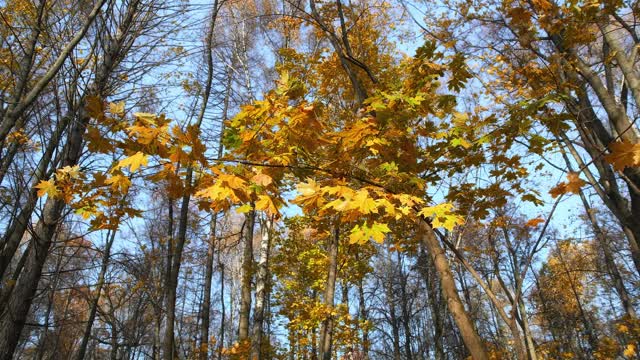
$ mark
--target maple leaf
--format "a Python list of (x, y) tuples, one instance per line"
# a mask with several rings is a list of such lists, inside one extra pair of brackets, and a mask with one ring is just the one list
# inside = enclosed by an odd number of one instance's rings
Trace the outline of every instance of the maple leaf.
[(313, 179), (307, 179), (309, 180), (305, 183), (299, 183), (297, 186), (297, 191), (303, 196), (309, 196), (315, 194), (318, 190), (319, 188), (316, 183)]
[(119, 116), (124, 115), (125, 109), (125, 105), (124, 101), (120, 101), (122, 102), (114, 103), (110, 103), (109, 106), (109, 112), (114, 115), (118, 115)]
[(99, 129), (92, 126), (88, 126), (85, 136), (88, 142), (88, 147), (89, 151), (94, 152), (102, 152), (106, 153), (113, 150), (113, 147), (109, 141), (101, 134)]
[(255, 184), (263, 186), (267, 186), (273, 182), (273, 179), (268, 175), (261, 173), (259, 173), (252, 177), (251, 180)]
[(75, 179), (79, 178), (81, 173), (79, 165), (74, 165), (76, 166), (66, 166), (56, 171), (56, 177), (59, 178), (70, 178)]
[(104, 119), (104, 105), (102, 101), (99, 97), (91, 96), (86, 98), (86, 103), (85, 108), (89, 116), (95, 119), (99, 120)]
[(236, 212), (240, 214), (248, 213), (252, 208), (251, 204), (245, 204), (241, 206), (237, 208), (236, 207)]
[(432, 221), (433, 227), (442, 227), (450, 231), (452, 231), (455, 227), (455, 226), (464, 224), (464, 220), (461, 216), (454, 214), (448, 214), (441, 216), (435, 217)]
[(348, 203), (347, 210), (358, 210), (360, 213), (365, 214), (374, 213), (378, 213), (377, 204), (374, 199), (369, 196), (369, 192), (363, 189), (358, 191), (351, 201)]
[(87, 220), (97, 213), (96, 208), (91, 206), (85, 206), (75, 210), (74, 213), (81, 216), (84, 220)]
[(268, 214), (274, 216), (278, 216), (279, 214), (278, 210), (276, 206), (270, 197), (265, 195), (259, 195), (258, 199), (255, 203), (255, 207), (257, 210), (261, 210), (266, 212)]
[(372, 226), (370, 227), (365, 224), (361, 225), (355, 225), (350, 234), (349, 239), (350, 244), (364, 244), (371, 239), (381, 244), (384, 240), (385, 234), (391, 231), (387, 224), (382, 223), (374, 222)]
[(221, 187), (221, 183), (217, 183), (213, 185), (197, 192), (196, 196), (210, 199), (214, 201), (219, 201), (229, 199), (233, 201), (237, 201), (239, 200), (232, 189), (228, 187), (222, 186)]
[(541, 217), (539, 217), (532, 219), (528, 220), (525, 224), (525, 226), (531, 227), (535, 227), (542, 223), (546, 222), (544, 221), (546, 220)]
[(628, 344), (625, 348), (625, 349), (623, 353), (625, 357), (630, 358), (631, 358), (637, 354), (636, 349), (636, 345), (634, 344)]
[(152, 125), (156, 123), (156, 116), (155, 114), (138, 112), (133, 115), (139, 120), (149, 125)]
[(227, 174), (221, 173), (219, 174), (218, 175), (218, 180), (225, 186), (235, 190), (240, 190), (245, 188), (246, 186), (246, 181), (243, 179), (237, 176), (231, 174)]
[(453, 205), (449, 203), (443, 203), (433, 206), (425, 207), (418, 212), (418, 216), (428, 217), (432, 217), (432, 223), (433, 227), (443, 227), (451, 232), (456, 225), (460, 225), (464, 224), (464, 219), (459, 215), (452, 213)]
[(583, 180), (579, 178), (579, 173), (573, 172), (569, 172), (567, 176), (568, 180), (568, 182), (566, 188), (568, 192), (573, 192), (571, 193), (577, 194), (580, 192), (580, 188), (586, 184), (587, 183)]
[(133, 172), (137, 170), (142, 165), (146, 166), (148, 164), (148, 160), (147, 155), (141, 152), (137, 152), (137, 153), (131, 156), (119, 161), (119, 162), (116, 168), (122, 168), (130, 166), (130, 171)]
[(42, 198), (45, 194), (52, 198), (57, 196), (58, 195), (58, 191), (55, 183), (53, 179), (49, 179), (51, 180), (43, 180), (35, 186), (34, 187), (34, 188), (38, 189), (37, 195)]
[(131, 182), (128, 177), (118, 174), (104, 181), (104, 184), (111, 185), (112, 190), (117, 191), (119, 191), (123, 193), (126, 193), (129, 188), (131, 184)]
[(342, 197), (344, 198), (339, 198), (332, 201), (326, 204), (323, 208), (324, 209), (332, 208), (338, 211), (342, 211), (347, 210), (348, 207), (351, 200), (350, 198), (346, 198)]
[(443, 203), (435, 206), (431, 206), (425, 207), (419, 211), (418, 215), (421, 216), (427, 217), (436, 216), (440, 216), (450, 212), (453, 208), (453, 205), (449, 203)]
[(562, 182), (560, 183), (549, 191), (553, 198), (555, 198), (563, 194), (570, 192), (576, 194), (580, 192), (581, 187), (583, 187), (586, 183), (585, 181), (579, 178), (579, 173), (575, 172), (569, 172), (567, 175), (568, 182)]
[(549, 193), (553, 198), (557, 198), (557, 197), (566, 193), (567, 192), (566, 188), (566, 184), (565, 182), (561, 182), (556, 186), (551, 189), (550, 189)]
[(623, 171), (625, 167), (635, 167), (640, 166), (640, 144), (635, 144), (625, 140), (621, 142), (613, 142), (609, 144), (610, 154), (604, 156), (605, 160), (614, 167), (614, 170)]

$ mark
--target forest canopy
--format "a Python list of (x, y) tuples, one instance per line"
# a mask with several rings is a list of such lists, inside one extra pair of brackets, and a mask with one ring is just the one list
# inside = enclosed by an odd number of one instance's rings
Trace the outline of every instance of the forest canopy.
[(0, 11), (0, 360), (19, 359), (476, 359), (640, 359), (639, 287), (640, 283), (640, 4), (631, 1), (471, 0), (210, 0), (205, 2), (149, 0), (1, 0)]

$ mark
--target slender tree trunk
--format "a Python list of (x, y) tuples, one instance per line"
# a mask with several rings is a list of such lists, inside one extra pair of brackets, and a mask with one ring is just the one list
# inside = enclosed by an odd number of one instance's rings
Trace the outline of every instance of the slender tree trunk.
[(412, 316), (409, 307), (409, 300), (407, 294), (407, 274), (405, 274), (402, 265), (402, 260), (401, 253), (397, 251), (398, 262), (398, 266), (400, 279), (401, 301), (401, 308), (403, 320), (403, 327), (405, 339), (404, 347), (406, 359), (410, 360), (413, 359), (413, 355), (411, 345), (412, 342), (411, 329), (410, 325)]
[[(202, 319), (200, 332), (201, 344), (201, 360), (208, 358), (209, 336), (210, 318), (211, 296), (211, 292), (213, 276), (214, 256), (216, 244), (217, 212), (213, 212), (210, 227), (210, 235), (209, 239), (206, 263), (202, 310)], [(221, 122), (220, 137), (218, 144), (217, 156), (221, 159), (223, 152), (223, 145), (222, 136), (224, 132), (224, 122), (227, 118), (231, 88), (231, 76), (227, 74), (227, 84), (223, 107), (223, 121)], [(225, 322), (223, 316), (222, 322)], [(213, 6), (217, 6), (217, 2)]]
[[(43, 329), (43, 336), (39, 344), (36, 359), (40, 360), (44, 357), (45, 353), (46, 342), (48, 335), (49, 330), (51, 313), (53, 309), (54, 303), (54, 297), (58, 289), (58, 285), (60, 278), (60, 269), (62, 268), (62, 264), (63, 256), (59, 256), (56, 262), (55, 272), (56, 274), (48, 297), (48, 301), (45, 313), (44, 318), (45, 323)], [(56, 347), (52, 347), (52, 351), (56, 351)]]
[(225, 299), (224, 295), (225, 277), (225, 268), (224, 264), (220, 262), (219, 254), (222, 249), (219, 249), (218, 256), (218, 265), (220, 269), (220, 292), (221, 310), (221, 314), (219, 342), (217, 349), (218, 359), (222, 359), (222, 351), (224, 347), (225, 335), (226, 311)]
[(211, 300), (211, 291), (212, 287), (214, 254), (216, 236), (217, 220), (217, 213), (213, 211), (210, 226), (210, 232), (207, 250), (207, 255), (205, 269), (205, 277), (203, 293), (203, 299), (201, 308), (200, 341), (200, 346), (199, 350), (201, 359), (204, 360), (208, 358), (209, 346), (209, 332), (210, 322)]
[(269, 274), (269, 262), (271, 238), (272, 234), (273, 220), (266, 220), (264, 226), (260, 248), (260, 256), (257, 268), (256, 281), (256, 301), (254, 309), (254, 314), (252, 352), (252, 359), (260, 360), (264, 358), (261, 350), (262, 346), (265, 306), (270, 306), (266, 302), (267, 298)]
[[(330, 240), (328, 251), (329, 265), (326, 285), (324, 295), (324, 305), (330, 309), (334, 307), (334, 301), (337, 271), (337, 261), (339, 241), (340, 231), (340, 226), (337, 222), (334, 226), (334, 230)], [(320, 358), (323, 360), (330, 360), (332, 355), (333, 317), (329, 315), (322, 323), (320, 333)]]
[(101, 268), (96, 286), (95, 295), (91, 302), (88, 319), (76, 357), (77, 360), (83, 360), (85, 357), (88, 343), (90, 338), (93, 325), (96, 315), (99, 301), (101, 296), (101, 292), (105, 282), (105, 279), (109, 264), (111, 252), (111, 248), (115, 239), (116, 230), (110, 230), (110, 233), (107, 237), (107, 242), (105, 246)]
[(447, 310), (442, 308), (442, 302), (440, 300), (440, 288), (436, 285), (437, 281), (437, 275), (430, 270), (433, 268), (432, 260), (426, 254), (423, 243), (421, 243), (419, 258), (419, 269), (424, 280), (428, 298), (428, 303), (431, 315), (431, 321), (433, 325), (433, 339), (435, 360), (444, 360), (444, 348), (443, 343), (444, 331), (443, 313)]
[[(359, 319), (360, 323), (366, 323), (368, 320), (368, 314), (366, 305), (366, 301), (364, 292), (363, 279), (358, 280), (358, 290), (359, 312)], [(362, 334), (362, 351), (363, 359), (365, 360), (369, 359), (369, 341), (368, 324), (366, 324), (361, 328)]]
[(393, 358), (395, 360), (401, 360), (400, 341), (400, 331), (398, 317), (396, 313), (396, 302), (392, 279), (394, 279), (396, 275), (393, 271), (391, 259), (389, 259), (389, 263), (386, 266), (391, 273), (387, 274), (383, 280), (386, 295), (385, 297), (385, 301), (388, 307), (392, 336)]
[(523, 335), (524, 335), (527, 347), (528, 354), (530, 360), (537, 360), (538, 358), (534, 342), (528, 320), (526, 314), (526, 309), (524, 301), (521, 296), (518, 303), (520, 313), (521, 315)]
[(249, 325), (251, 305), (253, 262), (253, 236), (256, 214), (252, 203), (252, 210), (247, 213), (246, 226), (243, 242), (244, 247), (243, 251), (242, 268), (242, 281), (239, 320), (238, 337), (239, 342), (243, 342), (249, 340)]
[(182, 254), (186, 240), (186, 235), (188, 223), (188, 214), (190, 198), (190, 190), (192, 179), (192, 169), (188, 168), (185, 181), (186, 187), (185, 194), (182, 198), (178, 224), (178, 232), (175, 241), (170, 241), (169, 251), (171, 255), (169, 260), (170, 268), (166, 275), (167, 279), (165, 291), (166, 311), (166, 324), (164, 338), (164, 360), (172, 360), (176, 355), (178, 350), (176, 346), (174, 334), (176, 311), (177, 289), (180, 270), (182, 259)]
[(154, 305), (154, 312), (155, 318), (154, 331), (152, 356), (153, 360), (160, 360), (161, 356), (161, 347), (162, 342), (161, 337), (162, 313), (160, 305)]
[[(31, 217), (37, 203), (38, 198), (36, 190), (33, 189), (28, 192), (28, 196), (26, 201), (16, 216), (11, 221), (9, 226), (6, 230), (2, 242), (2, 247), (0, 253), (0, 279), (2, 279), (4, 274), (12, 259), (30, 223)], [(69, 114), (59, 121), (50, 140), (47, 144), (46, 149), (42, 156), (34, 173), (34, 178), (32, 185), (34, 186), (42, 180), (49, 176), (52, 170), (46, 171), (50, 166), (55, 151), (58, 146), (65, 131), (74, 114)], [(56, 165), (54, 161), (53, 166)]]
[(442, 248), (437, 239), (431, 226), (424, 220), (420, 218), (419, 223), (420, 236), (430, 254), (436, 270), (440, 278), (441, 286), (450, 312), (459, 330), (463, 341), (467, 349), (474, 360), (488, 360), (487, 353), (483, 342), (473, 325), (470, 317), (466, 312), (458, 294), (453, 276), (443, 248)]

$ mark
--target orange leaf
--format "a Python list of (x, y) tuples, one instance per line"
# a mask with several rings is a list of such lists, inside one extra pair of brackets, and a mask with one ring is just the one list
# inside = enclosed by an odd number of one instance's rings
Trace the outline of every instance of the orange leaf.
[(252, 177), (251, 180), (254, 183), (263, 186), (267, 186), (273, 182), (273, 179), (268, 175), (261, 173), (259, 173)]
[(640, 144), (636, 144), (627, 141), (615, 142), (609, 144), (610, 153), (603, 158), (610, 164), (613, 165), (614, 169), (621, 171), (626, 167), (635, 167), (640, 166)]
[(580, 188), (584, 186), (586, 182), (579, 178), (579, 173), (573, 172), (569, 172), (567, 176), (568, 180), (568, 184), (566, 186), (567, 191), (572, 193), (577, 194), (580, 192)]
[(545, 221), (542, 217), (538, 217), (533, 219), (528, 220), (525, 224), (525, 226), (531, 227), (535, 227), (542, 223), (546, 222)]
[(568, 182), (562, 182), (548, 192), (555, 198), (563, 194), (570, 192), (576, 194), (580, 192), (581, 187), (583, 187), (586, 183), (585, 181), (579, 178), (579, 173), (575, 172), (569, 172), (567, 175)]

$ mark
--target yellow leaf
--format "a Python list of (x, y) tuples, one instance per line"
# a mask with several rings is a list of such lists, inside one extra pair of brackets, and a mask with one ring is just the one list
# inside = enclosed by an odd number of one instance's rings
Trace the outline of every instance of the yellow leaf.
[(443, 203), (435, 206), (431, 206), (425, 207), (417, 214), (420, 216), (428, 217), (435, 216), (440, 216), (445, 214), (449, 212), (453, 209), (453, 205), (449, 203)]
[(137, 112), (139, 113), (134, 113), (134, 116), (139, 120), (149, 125), (152, 125), (156, 123), (156, 115), (154, 114)]
[(356, 195), (353, 198), (348, 204), (347, 209), (352, 210), (354, 209), (359, 211), (360, 213), (365, 214), (374, 213), (378, 213), (376, 201), (370, 197), (367, 190), (362, 189), (362, 190), (357, 191)]
[(124, 115), (125, 109), (125, 105), (124, 101), (120, 101), (122, 102), (114, 103), (110, 103), (109, 106), (109, 110), (111, 114), (120, 116), (123, 115)]
[(258, 199), (259, 200), (255, 202), (255, 207), (257, 210), (261, 210), (266, 212), (267, 214), (275, 216), (279, 214), (277, 208), (270, 197), (265, 195), (259, 195)]
[(618, 331), (624, 334), (627, 334), (629, 331), (629, 327), (623, 324), (619, 324), (621, 325), (618, 325)]
[(636, 355), (636, 345), (634, 344), (628, 344), (623, 352), (624, 356), (630, 358)]
[(42, 180), (39, 184), (34, 187), (38, 190), (37, 195), (42, 198), (45, 194), (52, 198), (58, 195), (58, 191), (55, 184), (53, 179), (49, 179), (51, 180)]
[(218, 181), (222, 182), (224, 187), (225, 186), (226, 186), (232, 189), (244, 189), (246, 186), (246, 181), (243, 179), (237, 176), (231, 174), (227, 174), (221, 173), (218, 176)]
[(337, 211), (344, 211), (349, 209), (350, 204), (352, 195), (345, 192), (344, 196), (334, 200), (326, 204), (323, 208), (324, 209), (332, 208), (336, 210)]
[(297, 191), (303, 196), (309, 196), (315, 194), (318, 190), (319, 188), (316, 183), (313, 179), (308, 179), (307, 183), (299, 183), (297, 186)]
[(350, 244), (364, 244), (371, 239), (379, 243), (383, 242), (386, 233), (391, 232), (387, 224), (383, 224), (375, 222), (370, 228), (366, 225), (358, 226), (360, 225), (355, 225), (350, 234), (349, 239)]
[(455, 226), (464, 224), (464, 220), (461, 216), (454, 214), (448, 214), (441, 216), (435, 217), (432, 222), (433, 227), (442, 227), (450, 231), (452, 231), (455, 227)]
[(104, 181), (105, 184), (110, 185), (113, 191), (119, 191), (123, 193), (126, 193), (129, 188), (131, 184), (131, 181), (125, 176), (118, 174), (119, 175), (115, 175)]
[(252, 209), (251, 204), (244, 204), (236, 209), (236, 212), (240, 214), (248, 213), (251, 209)]
[(80, 169), (79, 165), (74, 165), (76, 166), (66, 166), (62, 168), (57, 170), (56, 173), (57, 178), (62, 178), (66, 177), (75, 179), (79, 177), (80, 175)]
[(85, 220), (87, 220), (92, 216), (97, 213), (95, 207), (85, 206), (84, 207), (76, 209), (74, 212), (79, 215)]
[(605, 155), (604, 159), (610, 164), (613, 165), (614, 169), (621, 171), (626, 167), (635, 167), (640, 166), (640, 144), (636, 144), (626, 141), (614, 142), (609, 145), (610, 154)]
[(117, 168), (122, 168), (130, 166), (130, 171), (133, 172), (137, 170), (142, 165), (146, 166), (148, 163), (147, 155), (141, 152), (137, 152), (137, 153), (120, 161), (116, 167)]
[(219, 201), (229, 199), (235, 202), (239, 200), (231, 188), (223, 186), (222, 187), (220, 182), (213, 185), (197, 192), (196, 196), (200, 197), (207, 198), (214, 201)]
[(433, 227), (443, 227), (448, 230), (453, 230), (456, 225), (460, 225), (464, 224), (464, 219), (460, 216), (456, 214), (452, 213), (453, 205), (449, 203), (443, 203), (435, 206), (426, 207), (421, 210), (418, 214), (419, 216), (428, 217), (432, 217), (432, 223)]

